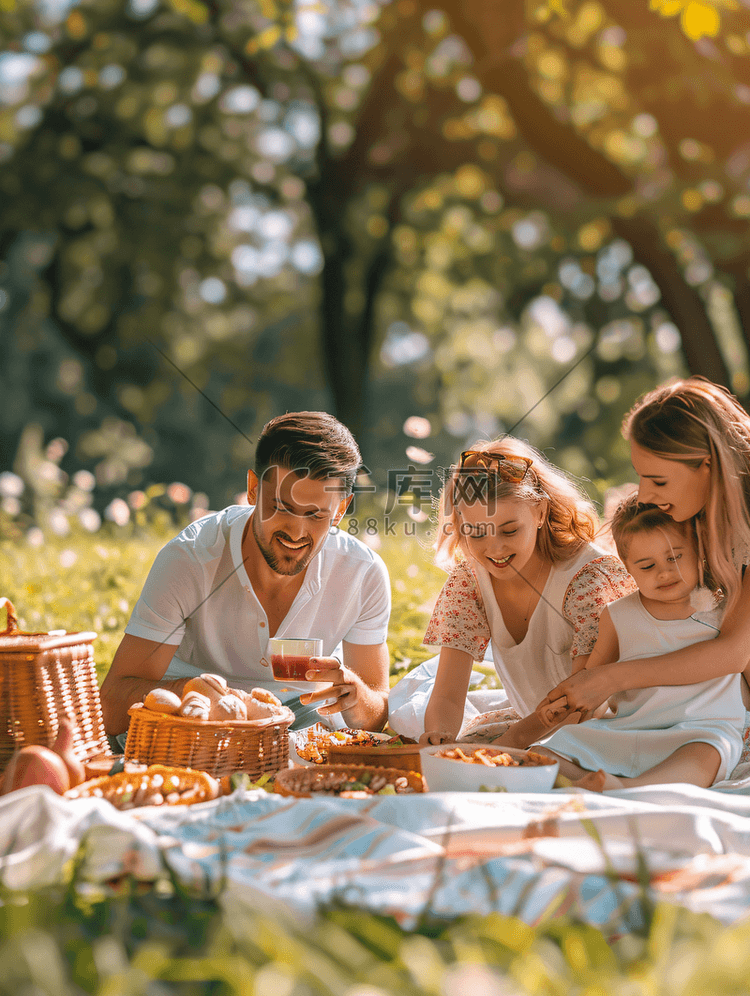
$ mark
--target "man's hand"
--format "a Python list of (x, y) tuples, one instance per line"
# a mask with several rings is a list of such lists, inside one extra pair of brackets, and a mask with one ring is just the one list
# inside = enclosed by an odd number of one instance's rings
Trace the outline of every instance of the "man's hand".
[(310, 668), (306, 674), (306, 679), (321, 682), (331, 682), (331, 686), (313, 692), (300, 694), (300, 700), (303, 704), (328, 703), (318, 707), (318, 712), (322, 715), (337, 713), (354, 708), (361, 700), (365, 685), (360, 677), (344, 666), (336, 657), (310, 657)]
[(299, 696), (303, 705), (334, 701), (329, 704), (320, 706), (318, 710), (322, 715), (340, 713), (345, 724), (350, 728), (372, 730), (381, 730), (386, 723), (388, 712), (388, 691), (389, 657), (387, 644), (367, 645), (354, 644), (343, 641), (344, 664), (334, 657), (311, 658), (311, 667), (307, 674), (307, 679), (331, 683), (329, 687)]

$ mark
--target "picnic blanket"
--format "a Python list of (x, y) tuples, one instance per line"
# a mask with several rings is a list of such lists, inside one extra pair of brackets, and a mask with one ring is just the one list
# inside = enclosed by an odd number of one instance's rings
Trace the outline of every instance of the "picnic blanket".
[(518, 916), (530, 925), (555, 914), (571, 913), (611, 934), (635, 929), (643, 924), (641, 854), (651, 896), (711, 914), (727, 925), (745, 917), (750, 909), (750, 770), (717, 790), (669, 784), (600, 794), (563, 788), (542, 794), (500, 793), (431, 793), (363, 799), (289, 798), (253, 789), (195, 806), (151, 808), (121, 813), (100, 799), (64, 800), (46, 787), (30, 787), (0, 798), (0, 882), (10, 889), (33, 889), (60, 881), (75, 859), (79, 881), (102, 885), (127, 875), (150, 882), (166, 874), (166, 863), (187, 886), (222, 889), (222, 900), (310, 919), (321, 906), (342, 903), (394, 918), (409, 930), (425, 918), (447, 920), (463, 914), (498, 912)]

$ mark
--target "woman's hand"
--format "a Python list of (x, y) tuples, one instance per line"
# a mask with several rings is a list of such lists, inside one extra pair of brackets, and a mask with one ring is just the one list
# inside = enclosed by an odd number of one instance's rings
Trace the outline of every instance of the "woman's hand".
[(613, 675), (611, 667), (596, 667), (577, 672), (554, 687), (537, 706), (536, 713), (546, 727), (556, 725), (576, 711), (580, 713), (580, 722), (586, 719), (613, 694), (619, 690), (613, 682)]
[(432, 730), (424, 732), (419, 738), (419, 744), (439, 745), (446, 743), (452, 743), (456, 741), (457, 734), (447, 731)]

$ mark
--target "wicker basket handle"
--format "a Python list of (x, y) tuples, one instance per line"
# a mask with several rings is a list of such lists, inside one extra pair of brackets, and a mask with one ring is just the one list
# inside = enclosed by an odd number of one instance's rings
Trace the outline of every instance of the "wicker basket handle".
[(18, 620), (15, 608), (10, 600), (4, 597), (0, 597), (0, 609), (5, 608), (7, 615), (7, 620), (5, 629), (0, 632), (0, 636), (14, 635), (18, 630)]

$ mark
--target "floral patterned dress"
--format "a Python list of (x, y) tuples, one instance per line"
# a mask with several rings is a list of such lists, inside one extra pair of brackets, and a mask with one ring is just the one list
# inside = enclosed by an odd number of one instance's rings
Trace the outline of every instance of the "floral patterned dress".
[[(462, 561), (453, 569), (440, 594), (423, 641), (428, 646), (448, 647), (466, 652), (475, 660), (482, 660), (488, 645), (492, 641), (494, 664), (513, 711), (503, 719), (509, 721), (531, 712), (548, 691), (570, 674), (575, 657), (589, 655), (596, 641), (599, 615), (606, 604), (636, 589), (634, 582), (619, 559), (592, 544), (587, 544), (569, 560), (553, 565), (539, 601), (532, 614), (526, 636), (519, 644), (508, 633), (494, 595), (489, 574), (481, 565)], [(472, 723), (490, 720), (490, 714), (484, 714)]]

